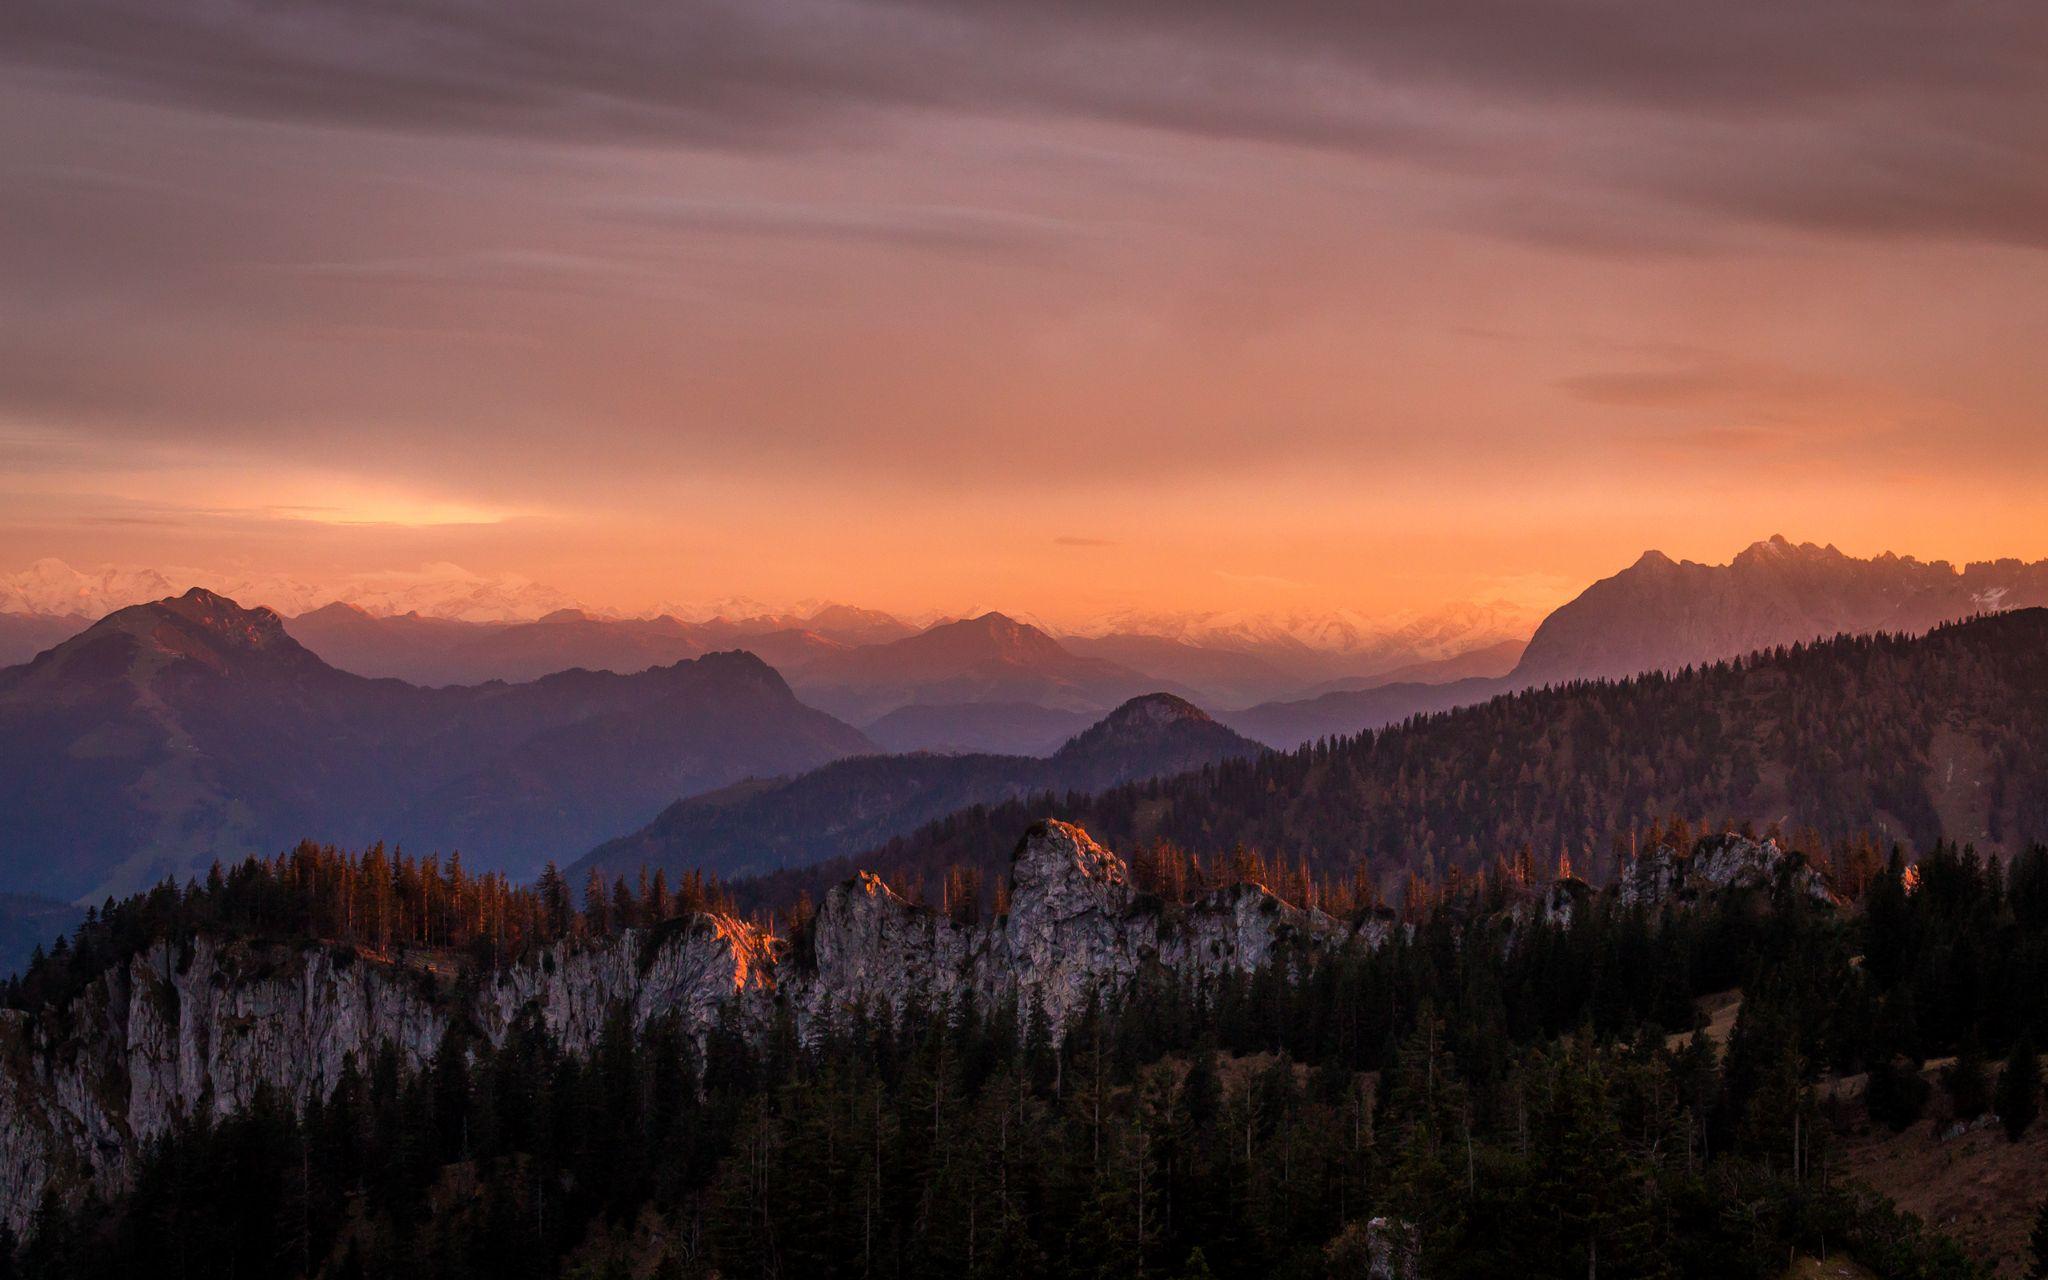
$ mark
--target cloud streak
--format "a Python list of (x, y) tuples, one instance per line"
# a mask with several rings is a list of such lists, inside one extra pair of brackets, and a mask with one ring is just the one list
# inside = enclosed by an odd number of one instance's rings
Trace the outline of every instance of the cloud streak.
[[(1460, 170), (1561, 177), (1721, 214), (1839, 232), (2048, 243), (2048, 30), (2031, 0), (1983, 0), (1964, 9), (1903, 3), (1646, 0), (1402, 0), (1398, 2), (1152, 0), (1110, 7), (1055, 1), (995, 6), (956, 0), (690, 0), (655, 6), (620, 0), (384, 0), (367, 6), (320, 0), (163, 5), (141, 0), (17, 0), (0, 13), (0, 57), (18, 70), (87, 92), (373, 130), (465, 133), (586, 143), (666, 142), (717, 148), (807, 148), (863, 141), (903, 112), (1102, 119), (1206, 137), (1252, 138), (1392, 156)], [(1540, 234), (1589, 234), (1546, 222)]]

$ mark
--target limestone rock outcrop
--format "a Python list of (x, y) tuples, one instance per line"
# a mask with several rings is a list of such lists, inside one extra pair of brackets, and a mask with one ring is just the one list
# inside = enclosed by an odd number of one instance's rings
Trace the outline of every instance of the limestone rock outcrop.
[(1135, 891), (1122, 864), (1077, 827), (1048, 821), (1032, 828), (1013, 857), (1011, 911), (981, 925), (964, 925), (901, 899), (874, 876), (860, 875), (828, 894), (801, 948), (729, 916), (695, 915), (607, 939), (563, 942), (461, 987), (426, 958), (372, 959), (340, 947), (262, 945), (204, 937), (159, 942), (98, 978), (63, 1010), (0, 1011), (0, 1222), (24, 1232), (47, 1186), (116, 1188), (125, 1178), (132, 1153), (181, 1117), (232, 1114), (266, 1088), (296, 1102), (332, 1091), (352, 1058), (362, 1067), (388, 1042), (411, 1067), (426, 1064), (457, 1017), (499, 1044), (521, 1016), (535, 1015), (569, 1053), (588, 1053), (613, 1010), (626, 1010), (637, 1030), (670, 1015), (695, 1036), (726, 1016), (753, 1030), (785, 1011), (806, 1041), (857, 1005), (900, 1010), (908, 1000), (974, 1002), (986, 1010), (1038, 1007), (1058, 1031), (1097, 993), (1115, 994), (1149, 966), (1201, 976), (1309, 960), (1354, 938), (1376, 946), (1392, 926), (1379, 917), (1357, 932), (1321, 913), (1288, 906), (1257, 885), (1234, 885), (1187, 905), (1165, 904)]
[(1688, 854), (1663, 843), (1641, 854), (1620, 874), (1615, 887), (1622, 905), (1656, 909), (1668, 903), (1691, 904), (1719, 891), (1774, 888), (1782, 882), (1793, 892), (1819, 905), (1836, 906), (1840, 902), (1825, 875), (1799, 855), (1782, 850), (1774, 840), (1758, 840), (1731, 833), (1710, 836), (1698, 842)]

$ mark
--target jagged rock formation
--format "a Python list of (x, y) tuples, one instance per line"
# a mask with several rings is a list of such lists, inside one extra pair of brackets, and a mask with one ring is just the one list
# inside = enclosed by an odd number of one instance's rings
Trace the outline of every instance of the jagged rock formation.
[[(1783, 891), (1821, 906), (1838, 907), (1842, 903), (1825, 873), (1796, 852), (1784, 850), (1773, 840), (1758, 840), (1732, 833), (1705, 836), (1685, 852), (1662, 842), (1625, 864), (1607, 891), (1621, 908), (1642, 907), (1654, 913), (1668, 905), (1688, 909), (1719, 893), (1750, 890)], [(1519, 888), (1504, 912), (1517, 928), (1539, 920), (1552, 928), (1569, 929), (1578, 915), (1602, 893), (1584, 880), (1568, 874), (1554, 880)]]
[(1736, 834), (1720, 834), (1700, 840), (1688, 854), (1663, 843), (1637, 857), (1617, 880), (1616, 889), (1623, 906), (1643, 905), (1655, 909), (1667, 903), (1691, 904), (1716, 891), (1772, 888), (1782, 884), (1819, 905), (1838, 906), (1838, 898), (1823, 872), (1809, 864), (1802, 856), (1782, 850), (1773, 839), (1760, 841)]
[(1516, 688), (1576, 679), (1620, 677), (1731, 658), (1760, 649), (1870, 631), (1923, 632), (1944, 621), (2048, 603), (2048, 562), (2025, 563), (2012, 559), (1956, 566), (1888, 554), (1867, 560), (1850, 557), (1837, 549), (1775, 537), (1752, 544), (1726, 565), (1705, 565), (1648, 551), (1630, 568), (1596, 583), (1544, 619), (1509, 679)]
[(465, 1018), (496, 1044), (522, 1014), (532, 1010), (570, 1053), (589, 1052), (611, 1010), (625, 1008), (638, 1029), (668, 1015), (699, 1036), (729, 1011), (754, 1029), (785, 1009), (807, 1041), (860, 1005), (899, 1010), (909, 998), (975, 1002), (985, 1009), (1038, 1007), (1058, 1030), (1097, 992), (1114, 993), (1151, 965), (1184, 975), (1211, 975), (1308, 958), (1353, 939), (1378, 946), (1392, 925), (1378, 918), (1356, 931), (1319, 912), (1289, 906), (1255, 884), (1233, 886), (1181, 907), (1136, 893), (1121, 862), (1074, 826), (1046, 821), (1030, 830), (1015, 855), (1010, 913), (982, 925), (962, 925), (903, 900), (872, 876), (858, 876), (827, 895), (803, 949), (730, 917), (698, 915), (599, 942), (565, 943), (487, 977), (461, 1007), (441, 975), (424, 965), (375, 961), (331, 947), (286, 948), (202, 939), (159, 943), (102, 976), (64, 1011), (0, 1012), (0, 1222), (26, 1230), (46, 1186), (119, 1185), (131, 1151), (182, 1116), (233, 1113), (266, 1087), (295, 1100), (331, 1091), (352, 1056), (363, 1065), (387, 1041), (415, 1068), (433, 1057), (452, 1019)]

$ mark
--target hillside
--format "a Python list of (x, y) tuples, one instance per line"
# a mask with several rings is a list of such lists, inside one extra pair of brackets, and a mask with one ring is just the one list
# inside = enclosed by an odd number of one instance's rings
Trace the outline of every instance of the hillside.
[(1091, 712), (1055, 709), (1017, 701), (941, 704), (913, 704), (898, 708), (862, 726), (863, 732), (885, 750), (894, 753), (921, 751), (1041, 756), (1048, 754), (1095, 721)]
[[(917, 905), (866, 873), (837, 884), (785, 933), (624, 884), (577, 909), (559, 890), (307, 845), (194, 888), (118, 902), (7, 992), (0, 1035), (0, 1265), (37, 1280), (143, 1274), (189, 1251), (247, 1276), (439, 1274), (769, 1275), (761, 1259), (860, 1258), (879, 1229), (904, 1275), (976, 1274), (968, 1257), (1118, 1258), (1117, 1274), (1371, 1276), (1371, 1258), (1394, 1259), (1398, 1275), (1772, 1277), (1797, 1253), (1852, 1259), (1897, 1280), (1979, 1280), (1969, 1254), (1858, 1183), (1898, 1180), (1865, 1139), (1874, 1117), (1911, 1129), (1916, 1116), (1861, 1105), (1839, 1082), (1979, 1039), (2000, 1055), (2043, 1029), (2037, 996), (2048, 957), (2048, 849), (2034, 848), (2006, 869), (1945, 849), (1924, 862), (1915, 893), (1900, 866), (1881, 870), (1856, 913), (1798, 851), (1729, 834), (1650, 849), (1616, 886), (1484, 876), (1407, 926), (1371, 907), (1333, 915), (1240, 880), (1177, 882), (1057, 821), (1025, 829), (1003, 868), (1012, 892), (1000, 914)], [(1911, 1135), (1893, 1151), (1930, 1176), (1899, 1189), (1901, 1200), (1970, 1213), (1958, 1234), (1981, 1262), (2010, 1262), (2037, 1195), (2034, 1096), (1998, 1095), (1998, 1121), (2027, 1144), (1961, 1173)], [(1706, 995), (1742, 990), (1720, 1037), (1684, 1034)], [(1966, 1093), (1949, 1084), (1910, 1105), (1938, 1117)]]
[(2048, 560), (2031, 564), (2012, 559), (1955, 566), (1887, 554), (1865, 561), (1836, 550), (1775, 537), (1752, 544), (1724, 566), (1676, 561), (1650, 550), (1625, 570), (1593, 584), (1546, 616), (1525, 648), (1503, 643), (1436, 664), (1326, 682), (1307, 697), (1280, 698), (1227, 714), (1232, 726), (1279, 746), (1290, 746), (1333, 735), (1346, 735), (1520, 690), (1586, 679), (1614, 679), (1733, 658), (1755, 651), (1844, 635), (1923, 632), (1941, 623), (1991, 612), (2048, 605)]
[(57, 616), (0, 612), (0, 668), (29, 661), (39, 653), (74, 634), (86, 624), (84, 619), (73, 615)]
[(59, 898), (97, 897), (203, 871), (211, 861), (282, 849), (309, 833), (356, 843), (387, 840), (447, 853), (459, 849), (477, 863), (525, 873), (645, 819), (675, 798), (754, 775), (791, 772), (872, 747), (856, 730), (800, 703), (774, 671), (749, 654), (716, 654), (631, 675), (569, 670), (531, 683), (428, 689), (336, 671), (291, 637), (277, 615), (195, 589), (182, 597), (118, 611), (29, 664), (0, 672), (0, 804), (10, 816), (0, 850), (0, 875), (11, 888)]
[(752, 875), (854, 854), (958, 809), (1023, 801), (1036, 794), (1101, 791), (1130, 781), (1261, 755), (1266, 748), (1233, 732), (1185, 701), (1164, 693), (1131, 700), (1045, 758), (992, 754), (863, 756), (841, 760), (793, 778), (748, 782), (676, 802), (641, 830), (600, 845), (567, 870), (572, 883), (581, 885), (591, 868), (629, 877), (639, 868), (665, 869), (673, 880), (692, 868), (726, 877)]
[[(1925, 849), (1943, 835), (2005, 850), (2048, 833), (2048, 764), (2037, 744), (2048, 740), (2048, 610), (2027, 610), (1940, 628), (1927, 636), (1846, 638), (1669, 675), (1528, 691), (1364, 734), (1050, 805), (1050, 812), (1081, 823), (1123, 848), (1157, 838), (1211, 854), (1242, 842), (1275, 858), (1346, 876), (1360, 860), (1389, 893), (1411, 872), (1432, 880), (1455, 868), (1469, 874), (1527, 841), (1545, 866), (1567, 855), (1575, 867), (1599, 875), (1633, 831), (1675, 813), (1813, 828), (1830, 837), (1865, 833)], [(859, 857), (861, 865), (934, 885), (951, 864), (998, 868), (1012, 831), (1036, 809), (1009, 804), (964, 811)], [(747, 892), (777, 902), (846, 874), (847, 862), (767, 879)]]

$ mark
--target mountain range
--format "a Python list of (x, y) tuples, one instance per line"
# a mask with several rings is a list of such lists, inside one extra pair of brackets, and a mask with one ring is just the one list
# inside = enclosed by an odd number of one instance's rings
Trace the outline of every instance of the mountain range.
[(340, 600), (381, 616), (417, 612), (427, 616), (474, 622), (499, 622), (534, 618), (574, 604), (563, 593), (516, 575), (479, 575), (454, 564), (428, 564), (416, 570), (358, 574), (325, 586), (314, 586), (283, 574), (179, 567), (104, 566), (82, 571), (57, 558), (44, 558), (15, 573), (0, 576), (0, 614), (82, 615), (94, 619), (114, 610), (174, 595), (194, 585), (290, 615)]
[(1871, 559), (1852, 558), (1834, 548), (1775, 537), (1752, 544), (1726, 565), (1706, 565), (1647, 552), (1628, 568), (1596, 583), (1548, 615), (1506, 675), (1335, 692), (1259, 705), (1223, 717), (1241, 731), (1281, 747), (1374, 727), (1520, 690), (1577, 680), (1623, 678), (1844, 634), (1921, 633), (1938, 624), (1990, 612), (2048, 605), (2048, 561), (2001, 560), (1956, 566), (1887, 554)]
[(896, 837), (948, 812), (1039, 795), (1102, 791), (1123, 783), (1261, 755), (1268, 749), (1229, 730), (1192, 704), (1171, 694), (1150, 694), (1127, 702), (1045, 758), (986, 754), (937, 755), (928, 753), (855, 757), (838, 761), (792, 778), (748, 782), (678, 801), (639, 831), (601, 845), (568, 870), (577, 885), (592, 866), (618, 876), (661, 867), (674, 876), (692, 867), (728, 877), (755, 874), (847, 855)]
[(1128, 850), (1158, 839), (1210, 857), (1244, 844), (1274, 862), (1344, 879), (1362, 873), (1393, 898), (1411, 873), (1428, 883), (1479, 870), (1527, 845), (1544, 868), (1564, 862), (1601, 884), (1643, 827), (1677, 817), (1812, 830), (1820, 842), (1868, 837), (1875, 851), (1896, 840), (1923, 852), (1943, 838), (2007, 853), (2048, 835), (2048, 639), (2048, 609), (2026, 609), (1944, 626), (1926, 635), (1849, 637), (1616, 682), (1577, 682), (1528, 690), (1386, 728), (1087, 795), (1042, 796), (957, 811), (913, 833), (847, 858), (737, 886), (743, 903), (775, 905), (821, 890), (859, 866), (898, 882), (930, 886), (958, 865), (998, 872), (1019, 827), (1049, 815), (1081, 824)]
[(69, 899), (129, 891), (168, 875), (188, 876), (214, 860), (273, 853), (306, 836), (347, 843), (387, 840), (444, 852), (464, 850), (501, 869), (523, 872), (641, 824), (676, 798), (753, 776), (784, 774), (875, 748), (859, 731), (800, 702), (772, 667), (743, 651), (713, 654), (631, 674), (570, 670), (528, 683), (430, 689), (337, 671), (291, 637), (278, 615), (196, 589), (173, 599), (121, 609), (23, 666), (0, 672), (0, 805), (9, 816), (0, 844), (0, 881), (10, 889)]
[(1611, 678), (1737, 656), (1751, 651), (1839, 634), (1923, 632), (1941, 622), (1999, 610), (2048, 605), (2048, 561), (2029, 563), (2008, 559), (1956, 567), (1944, 561), (1924, 562), (1887, 553), (1870, 560), (1851, 557), (1834, 548), (1773, 537), (1750, 545), (1725, 566), (1673, 560), (1657, 551), (1646, 552), (1632, 567), (1596, 583), (1543, 620), (1510, 677), (1521, 687), (1576, 679)]
[[(215, 857), (276, 850), (305, 835), (357, 844), (380, 838), (478, 857), (509, 871), (576, 856), (708, 792), (751, 780), (750, 788), (685, 811), (692, 823), (728, 819), (752, 802), (767, 845), (730, 865), (784, 866), (816, 828), (772, 822), (771, 806), (830, 794), (820, 781), (780, 782), (844, 757), (936, 749), (980, 758), (850, 766), (841, 779), (861, 792), (828, 853), (939, 811), (950, 795), (970, 804), (1032, 788), (1091, 790), (1100, 780), (1046, 764), (1111, 707), (1157, 692), (1216, 707), (1214, 729), (1285, 748), (1541, 687), (1632, 671), (1659, 671), (1845, 631), (1919, 631), (1945, 618), (2048, 601), (2048, 565), (2006, 560), (1957, 568), (1892, 555), (1869, 560), (1779, 538), (1755, 544), (1723, 567), (1677, 562), (1652, 552), (1551, 614), (1516, 660), (1514, 640), (1233, 710), (1212, 688), (1251, 690), (1286, 673), (1259, 654), (1122, 631), (1066, 640), (998, 612), (913, 629), (885, 615), (838, 606), (742, 619), (613, 619), (562, 609), (528, 621), (488, 623), (332, 603), (287, 620), (203, 590), (117, 611), (89, 626), (50, 615), (0, 614), (0, 632), (42, 656), (0, 674), (0, 800), (11, 807), (0, 850), (0, 885), (67, 901), (202, 868)], [(1140, 773), (1168, 767), (1131, 748)], [(419, 683), (362, 675), (398, 668)]]

